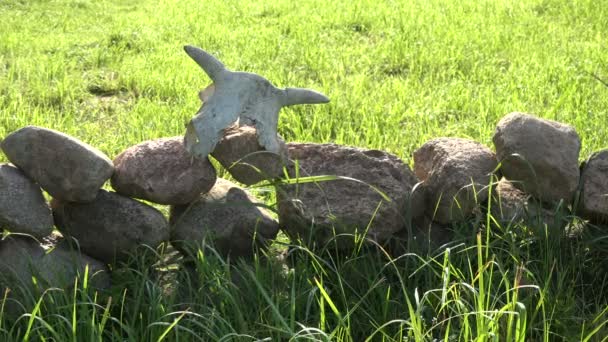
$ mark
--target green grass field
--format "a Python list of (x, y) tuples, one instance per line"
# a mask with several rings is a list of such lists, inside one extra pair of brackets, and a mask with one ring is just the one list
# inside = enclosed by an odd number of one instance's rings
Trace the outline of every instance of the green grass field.
[[(581, 161), (594, 151), (608, 147), (608, 85), (608, 44), (608, 6), (599, 0), (513, 0), (271, 1), (204, 0), (198, 1), (52, 1), (0, 0), (0, 139), (24, 125), (38, 125), (62, 131), (95, 146), (112, 158), (127, 147), (148, 139), (185, 134), (185, 125), (201, 105), (196, 93), (211, 81), (181, 49), (186, 44), (196, 45), (216, 55), (229, 69), (256, 72), (281, 87), (305, 87), (320, 90), (332, 99), (327, 105), (289, 107), (280, 113), (279, 132), (287, 141), (331, 142), (390, 151), (410, 163), (412, 152), (426, 141), (439, 136), (468, 137), (490, 146), (495, 125), (504, 114), (520, 110), (575, 126), (583, 142)], [(295, 247), (297, 256), (280, 263), (275, 256), (230, 266), (212, 253), (200, 253), (194, 272), (147, 265), (143, 260), (117, 272), (114, 292), (99, 296), (81, 284), (74, 292), (49, 291), (29, 314), (17, 319), (1, 316), (0, 340), (83, 341), (170, 341), (331, 340), (350, 341), (447, 340), (537, 341), (576, 340), (601, 341), (608, 333), (607, 227), (588, 226), (584, 234), (575, 236), (549, 227), (493, 225), (487, 216), (453, 227), (454, 239), (447, 247), (427, 250), (412, 243), (410, 252), (395, 259), (377, 250), (363, 250), (347, 256)], [(275, 253), (285, 248), (277, 244)]]

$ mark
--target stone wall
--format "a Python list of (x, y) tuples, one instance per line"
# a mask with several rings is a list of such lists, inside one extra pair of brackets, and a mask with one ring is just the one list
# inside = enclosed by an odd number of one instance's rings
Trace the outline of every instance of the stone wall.
[[(589, 221), (604, 222), (608, 220), (608, 150), (599, 151), (579, 166), (580, 138), (571, 126), (521, 113), (510, 113), (498, 123), (493, 139), (496, 153), (476, 141), (458, 138), (436, 138), (423, 145), (413, 153), (414, 169), (390, 153), (331, 144), (286, 143), (279, 137), (281, 153), (269, 153), (258, 145), (255, 130), (250, 127), (232, 127), (227, 130), (212, 154), (237, 181), (247, 185), (264, 182), (276, 188), (277, 205), (270, 208), (243, 188), (225, 179), (217, 179), (216, 171), (209, 161), (191, 157), (185, 150), (182, 137), (166, 138), (143, 142), (127, 149), (112, 161), (100, 151), (74, 138), (53, 130), (31, 126), (25, 127), (5, 137), (0, 146), (11, 164), (0, 164), (0, 226), (11, 233), (0, 242), (2, 286), (9, 287), (17, 281), (26, 284), (34, 272), (47, 286), (58, 286), (88, 265), (101, 288), (110, 285), (109, 265), (125, 261), (141, 244), (154, 248), (167, 241), (187, 256), (205, 241), (212, 241), (217, 251), (225, 256), (246, 258), (267, 247), (281, 229), (294, 241), (318, 247), (335, 240), (340, 248), (351, 249), (361, 236), (385, 244), (418, 228), (447, 226), (483, 212), (489, 199), (493, 202), (491, 213), (498, 222), (523, 222), (540, 218), (549, 221), (552, 207), (558, 205)], [(161, 212), (145, 202), (171, 206), (168, 220)], [(109, 180), (114, 192), (100, 189)], [(47, 204), (42, 191), (53, 199)]]

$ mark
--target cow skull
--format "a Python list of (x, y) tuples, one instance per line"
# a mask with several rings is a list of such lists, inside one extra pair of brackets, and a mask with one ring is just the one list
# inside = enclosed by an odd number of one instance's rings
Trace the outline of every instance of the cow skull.
[(245, 72), (236, 72), (228, 70), (221, 62), (211, 55), (199, 48), (191, 46), (184, 46), (185, 51), (205, 72), (214, 82), (199, 94), (203, 104), (195, 116), (188, 125), (184, 141), (187, 151), (196, 157), (204, 158), (213, 151), (224, 130), (233, 124), (238, 120), (238, 125), (255, 126), (259, 144), (268, 151), (279, 154), (279, 144), (277, 136), (278, 113), (282, 107), (298, 104), (307, 104), (326, 103), (330, 100), (324, 95), (313, 90), (298, 88), (289, 88), (283, 89), (277, 88), (264, 78), (256, 74)]

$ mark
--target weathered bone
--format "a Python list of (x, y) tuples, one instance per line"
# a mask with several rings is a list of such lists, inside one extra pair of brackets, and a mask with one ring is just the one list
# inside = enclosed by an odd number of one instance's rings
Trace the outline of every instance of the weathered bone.
[(184, 48), (186, 52), (207, 74), (214, 82), (217, 81), (221, 74), (223, 72), (227, 71), (224, 65), (218, 60), (214, 57), (203, 50), (195, 47), (189, 46), (185, 46)]
[(313, 90), (306, 89), (300, 88), (286, 88), (284, 91), (285, 95), (282, 101), (282, 106), (289, 106), (297, 104), (310, 104), (325, 103), (330, 100), (324, 95)]
[(185, 51), (206, 73), (214, 83), (198, 94), (204, 103), (195, 116), (188, 125), (186, 134), (184, 139), (186, 148), (193, 156), (204, 158), (213, 151), (223, 131), (238, 120), (240, 125), (255, 126), (259, 144), (269, 152), (279, 153), (279, 144), (277, 137), (278, 113), (282, 107), (298, 104), (309, 104), (326, 103), (330, 100), (324, 95), (313, 90), (298, 88), (289, 88), (283, 89), (277, 88), (264, 78), (256, 74), (244, 72), (234, 72), (226, 69), (222, 63), (211, 55), (199, 48), (191, 46), (185, 46)]

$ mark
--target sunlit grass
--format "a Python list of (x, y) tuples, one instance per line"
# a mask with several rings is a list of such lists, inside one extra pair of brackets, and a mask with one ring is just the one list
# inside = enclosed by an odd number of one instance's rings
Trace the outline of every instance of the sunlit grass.
[(187, 261), (169, 251), (159, 251), (160, 264), (147, 256), (155, 251), (142, 249), (129, 264), (114, 269), (114, 287), (108, 292), (96, 292), (81, 278), (77, 279), (73, 290), (51, 289), (24, 303), (25, 313), (19, 317), (3, 315), (0, 335), (3, 340), (16, 340), (26, 335), (33, 339), (53, 337), (60, 340), (208, 340), (235, 339), (240, 340), (308, 338), (316, 340), (372, 341), (429, 340), (489, 340), (506, 341), (600, 339), (608, 333), (605, 298), (601, 288), (605, 283), (604, 265), (593, 254), (600, 251), (596, 233), (589, 231), (574, 237), (562, 230), (549, 239), (545, 234), (548, 227), (492, 225), (474, 234), (466, 223), (444, 232), (452, 236), (451, 242), (430, 251), (415, 243), (407, 254), (395, 254), (371, 243), (357, 252), (337, 253), (331, 244), (313, 251), (301, 245), (284, 245), (280, 254), (259, 255), (252, 261), (226, 261), (209, 246)]
[[(510, 111), (528, 112), (574, 125), (583, 142), (581, 161), (592, 152), (608, 146), (608, 88), (600, 80), (607, 80), (608, 8), (593, 0), (471, 1), (287, 1), (0, 1), (0, 139), (24, 125), (38, 125), (66, 132), (104, 151), (112, 158), (127, 147), (152, 138), (184, 135), (185, 124), (200, 106), (197, 93), (210, 81), (182, 49), (183, 44), (197, 45), (219, 57), (230, 69), (257, 72), (281, 87), (305, 87), (320, 90), (332, 99), (327, 105), (289, 107), (281, 112), (278, 129), (287, 141), (330, 142), (386, 150), (410, 162), (410, 154), (428, 139), (444, 136), (468, 137), (490, 146), (495, 124)], [(440, 247), (408, 236), (406, 254), (368, 245), (351, 253), (337, 253), (332, 246), (310, 250), (281, 236), (268, 253), (248, 262), (225, 261), (211, 248), (186, 261), (162, 249), (156, 265), (140, 254), (127, 266), (114, 268), (114, 287), (108, 292), (96, 292), (82, 279), (76, 280), (74, 290), (56, 289), (21, 295), (25, 314), (11, 315), (8, 299), (0, 312), (0, 340), (122, 341), (297, 340), (393, 341), (408, 340), (484, 340), (509, 341), (602, 340), (608, 333), (606, 261), (608, 249), (605, 227), (589, 225), (577, 236), (558, 222), (575, 226), (581, 221), (565, 209), (557, 211), (556, 225), (500, 223), (488, 214), (480, 213), (469, 221), (448, 228), (449, 243)]]
[(333, 100), (329, 105), (299, 106), (282, 110), (279, 129), (287, 140), (329, 142), (384, 149), (408, 160), (410, 153), (428, 139), (440, 136), (470, 137), (489, 145), (494, 126), (501, 116), (512, 111), (529, 112), (575, 125), (583, 140), (582, 156), (606, 146), (607, 88), (589, 74), (608, 78), (605, 58), (607, 9), (590, 0), (574, 3), (552, 0), (519, 2), (503, 0), (451, 2), (436, 1), (386, 2), (253, 1), (129, 2), (50, 1), (5, 2), (0, 7), (3, 19), (0, 25), (0, 137), (25, 124), (36, 124), (66, 131), (96, 146), (112, 156), (136, 142), (163, 136), (183, 135), (185, 123), (199, 107), (197, 92), (210, 81), (182, 50), (183, 44), (195, 44), (217, 55), (229, 68), (260, 73), (279, 86), (310, 87), (324, 92)]

